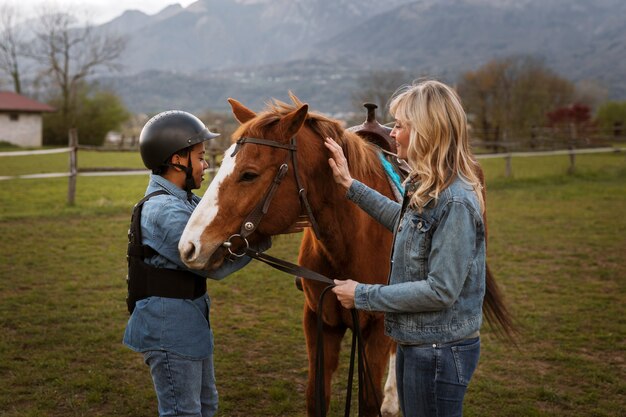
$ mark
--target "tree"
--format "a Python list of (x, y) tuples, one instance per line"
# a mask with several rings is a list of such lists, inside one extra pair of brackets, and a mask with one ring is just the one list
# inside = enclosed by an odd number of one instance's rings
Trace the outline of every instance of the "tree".
[(514, 138), (523, 139), (532, 137), (534, 128), (547, 124), (546, 115), (548, 111), (570, 104), (574, 99), (575, 87), (571, 82), (562, 78), (551, 70), (539, 59), (528, 56), (516, 56), (491, 61), (475, 71), (470, 71), (461, 75), (458, 85), (458, 90), (466, 108), (472, 117), (475, 136), (494, 144), (494, 149), (498, 148), (497, 144)]
[(30, 54), (43, 68), (44, 74), (50, 79), (52, 86), (58, 89), (59, 95), (54, 98), (60, 100), (57, 105), (60, 110), (59, 115), (62, 128), (66, 131), (79, 123), (77, 118), (78, 92), (87, 78), (100, 69), (115, 70), (119, 68), (116, 61), (126, 47), (126, 38), (119, 36), (96, 31), (93, 25), (77, 26), (78, 20), (75, 15), (57, 10), (45, 10), (39, 18), (39, 25), (35, 32), (35, 37)]
[(378, 105), (377, 118), (378, 122), (382, 124), (391, 120), (386, 108), (389, 99), (400, 86), (409, 82), (408, 75), (404, 71), (388, 70), (379, 70), (377, 71), (372, 71), (358, 77), (357, 82), (357, 89), (352, 95), (352, 101), (355, 109), (360, 113), (365, 114), (363, 104), (368, 102)]
[(507, 124), (508, 111), (504, 111), (503, 106), (508, 106), (511, 80), (506, 77), (507, 70), (510, 65), (509, 61), (493, 60), (474, 72), (467, 72), (462, 75), (457, 88), (460, 95), (463, 99), (466, 109), (473, 117), (472, 125), (476, 135), (489, 142), (498, 142), (501, 137), (502, 126)]
[(0, 5), (0, 71), (8, 75), (11, 79), (14, 91), (20, 95), (22, 91), (21, 66), (26, 47), (24, 40), (24, 34), (19, 28), (17, 23), (19, 19), (17, 9), (12, 5), (8, 3)]
[(208, 142), (207, 146), (215, 150), (226, 150), (231, 144), (231, 136), (239, 126), (237, 120), (232, 117), (232, 113), (228, 112), (219, 112), (208, 110), (199, 115), (199, 117), (210, 130), (220, 134), (220, 136)]
[[(118, 96), (111, 92), (100, 89), (96, 86), (83, 83), (77, 86), (77, 91), (74, 98), (74, 113), (76, 121), (73, 127), (77, 128), (80, 144), (102, 145), (107, 132), (118, 129), (122, 123), (129, 119), (130, 115)], [(43, 126), (44, 145), (57, 145), (66, 144), (68, 132), (65, 121), (60, 113), (49, 113), (44, 115)], [(61, 107), (64, 98), (60, 95), (50, 100), (49, 104), (55, 107)]]
[(611, 136), (620, 137), (626, 135), (626, 101), (619, 102), (615, 101), (609, 101), (600, 106), (596, 115), (596, 119), (599, 127), (602, 133)]
[(549, 122), (549, 126), (553, 129), (553, 136), (571, 141), (578, 139), (580, 135), (588, 136), (591, 126), (591, 110), (589, 106), (580, 103), (576, 103), (570, 106), (561, 107), (547, 113), (547, 117)]
[(606, 102), (609, 94), (608, 89), (597, 81), (584, 79), (577, 81), (575, 85), (576, 91), (574, 102), (580, 103), (584, 103), (589, 106), (593, 113), (594, 113), (598, 110), (599, 106)]

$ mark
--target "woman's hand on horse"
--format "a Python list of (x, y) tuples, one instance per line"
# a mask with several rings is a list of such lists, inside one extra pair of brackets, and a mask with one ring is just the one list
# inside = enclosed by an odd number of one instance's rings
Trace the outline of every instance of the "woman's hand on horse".
[(358, 282), (351, 280), (333, 280), (336, 286), (331, 289), (336, 295), (341, 304), (344, 308), (349, 309), (355, 308), (355, 292)]
[(331, 156), (328, 161), (333, 173), (334, 178), (337, 184), (338, 184), (347, 190), (351, 185), (354, 180), (351, 176), (349, 171), (348, 164), (342, 149), (335, 141), (334, 139), (327, 137), (325, 140), (325, 145), (330, 152)]

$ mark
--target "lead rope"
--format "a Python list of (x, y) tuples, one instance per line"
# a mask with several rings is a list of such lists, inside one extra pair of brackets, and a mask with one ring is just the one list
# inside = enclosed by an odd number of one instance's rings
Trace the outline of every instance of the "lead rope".
[[(252, 249), (247, 245), (245, 251), (237, 256), (247, 255), (283, 272), (324, 283), (329, 285), (322, 292), (318, 301), (317, 312), (317, 333), (315, 375), (315, 393), (316, 417), (326, 417), (326, 407), (324, 377), (323, 320), (322, 314), (324, 298), (328, 291), (335, 286), (334, 281), (323, 275), (309, 269)], [(365, 393), (368, 388), (365, 384), (365, 377), (367, 373), (367, 381), (376, 402), (379, 417), (383, 417), (380, 411), (381, 403), (377, 395), (366, 358), (359, 323), (358, 312), (355, 308), (351, 310), (353, 324), (352, 333), (353, 331), (348, 386), (346, 396), (345, 417), (349, 417), (350, 413), (354, 368), (354, 362), (355, 352), (358, 348), (359, 407), (359, 415), (363, 415), (365, 402)]]
[[(344, 417), (350, 417), (354, 372), (355, 353), (358, 351), (358, 401), (359, 417), (365, 414), (365, 394), (368, 389), (365, 379), (367, 374), (367, 381), (374, 397), (379, 417), (382, 417), (380, 409), (381, 402), (376, 394), (375, 388), (366, 358), (360, 329), (358, 312), (355, 308), (350, 310), (353, 322), (351, 351), (350, 356), (349, 370), (344, 411)], [(315, 390), (316, 417), (326, 417), (325, 379), (324, 364), (323, 323), (323, 318), (321, 313), (323, 310), (323, 300), (328, 290), (334, 287), (334, 284), (325, 288), (320, 295), (317, 308), (317, 328)]]
[(332, 289), (335, 285), (330, 285), (323, 290), (319, 297), (317, 309), (317, 329), (315, 375), (315, 387), (316, 417), (326, 417), (325, 379), (324, 364), (323, 324), (322, 310), (324, 298), (328, 290)]
[[(371, 389), (371, 392), (374, 397), (379, 417), (383, 417), (380, 410), (381, 406), (381, 402), (376, 393), (375, 387), (367, 361), (362, 340), (362, 336), (359, 323), (358, 312), (356, 309), (352, 309), (351, 312), (353, 320), (353, 340), (356, 339), (359, 352), (359, 401), (359, 415), (362, 415), (364, 411), (362, 409), (365, 404), (365, 393), (368, 387)], [(365, 375), (367, 375), (367, 381), (369, 385), (365, 385)], [(351, 362), (353, 362), (353, 358), (351, 356)], [(354, 341), (353, 345), (352, 349), (354, 349)], [(349, 417), (347, 413), (345, 417)]]
[[(344, 417), (349, 417), (350, 413), (351, 404), (352, 390), (354, 370), (354, 363), (356, 348), (358, 342), (357, 337), (357, 332), (353, 330), (352, 333), (352, 340), (351, 347), (350, 362), (348, 380), (348, 385), (346, 391), (346, 399), (345, 404)], [(353, 327), (354, 325), (354, 313), (353, 315)], [(361, 400), (359, 396), (359, 404)], [(357, 312), (353, 309), (352, 311)]]

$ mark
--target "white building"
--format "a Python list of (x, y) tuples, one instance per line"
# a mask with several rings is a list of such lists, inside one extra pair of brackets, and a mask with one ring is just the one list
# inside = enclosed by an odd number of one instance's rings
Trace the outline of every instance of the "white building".
[(13, 92), (0, 91), (0, 141), (8, 142), (19, 146), (28, 147), (38, 147), (42, 146), (42, 112), (55, 112), (54, 108), (46, 104), (38, 102)]

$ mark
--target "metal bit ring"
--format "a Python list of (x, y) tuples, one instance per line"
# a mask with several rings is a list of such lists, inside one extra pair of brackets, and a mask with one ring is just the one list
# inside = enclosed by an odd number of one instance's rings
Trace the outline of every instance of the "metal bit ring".
[[(243, 237), (239, 234), (233, 234), (221, 245), (226, 248), (227, 248), (228, 252), (233, 256), (238, 257), (243, 257), (248, 249), (249, 249), (249, 243), (246, 238)], [(232, 252), (234, 251), (232, 249), (233, 245), (233, 241), (232, 243), (233, 238), (239, 238), (245, 243), (245, 247), (243, 248), (241, 253)]]

